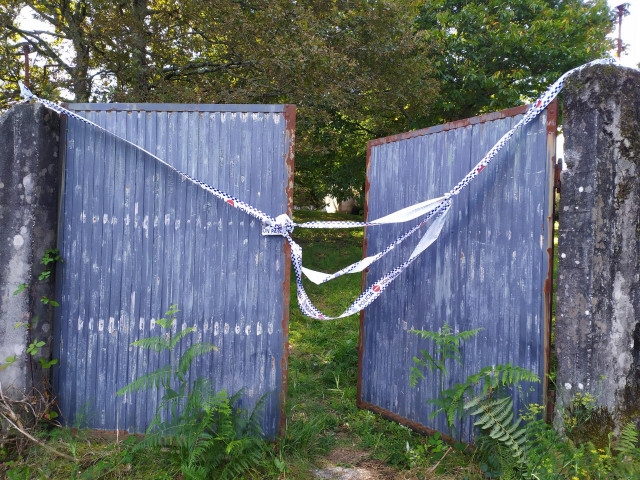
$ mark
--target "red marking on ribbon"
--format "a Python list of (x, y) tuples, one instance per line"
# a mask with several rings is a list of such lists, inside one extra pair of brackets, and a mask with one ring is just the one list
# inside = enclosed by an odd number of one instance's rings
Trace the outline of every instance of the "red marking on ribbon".
[(375, 284), (372, 288), (372, 291), (376, 293), (380, 292), (381, 288), (379, 285)]
[(485, 167), (487, 165), (483, 165), (479, 167), (477, 171), (478, 173), (482, 171)]
[(233, 200), (230, 199), (225, 202), (231, 205), (231, 206), (235, 206), (235, 204)]
[(539, 107), (542, 103), (542, 101), (540, 100), (538, 100), (535, 106), (536, 108)]

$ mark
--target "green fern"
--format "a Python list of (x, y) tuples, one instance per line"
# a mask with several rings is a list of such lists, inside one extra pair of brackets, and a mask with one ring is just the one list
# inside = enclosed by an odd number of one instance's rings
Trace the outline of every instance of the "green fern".
[(194, 332), (197, 330), (193, 327), (189, 327), (182, 330), (173, 336), (168, 342), (168, 349), (173, 350), (178, 343), (185, 337), (190, 333)]
[(501, 480), (520, 480), (521, 476), (520, 474), (521, 464), (512, 454), (512, 450), (501, 445), (497, 445), (495, 448), (501, 471)]
[(134, 346), (145, 349), (160, 352), (169, 349), (168, 340), (163, 336), (157, 336), (155, 337), (150, 337), (138, 340), (131, 343), (132, 346)]
[(475, 374), (469, 376), (464, 382), (455, 384), (452, 388), (443, 389), (443, 381), (448, 375), (447, 364), (451, 359), (462, 365), (462, 359), (459, 346), (465, 341), (476, 336), (481, 329), (468, 330), (454, 334), (452, 328), (445, 322), (440, 331), (414, 330), (409, 331), (425, 339), (433, 341), (436, 345), (434, 357), (426, 350), (420, 350), (421, 357), (413, 357), (414, 365), (411, 369), (410, 378), (410, 386), (415, 387), (420, 379), (424, 379), (423, 370), (427, 369), (431, 372), (438, 371), (439, 379), (439, 396), (426, 402), (435, 405), (436, 409), (428, 418), (433, 418), (441, 413), (445, 414), (450, 437), (455, 430), (454, 426), (456, 419), (464, 415), (464, 405), (466, 397), (473, 396), (477, 386), (480, 385), (481, 396), (488, 396), (494, 390), (525, 381), (530, 382), (540, 382), (539, 377), (534, 373), (526, 369), (508, 363), (484, 368)]
[[(199, 377), (190, 382), (187, 376), (194, 359), (218, 349), (211, 343), (197, 343), (187, 348), (178, 359), (174, 354), (177, 346), (189, 334), (196, 330), (192, 327), (181, 330), (170, 338), (168, 332), (163, 335), (134, 341), (131, 345), (157, 352), (169, 351), (170, 357), (168, 365), (138, 378), (118, 391), (118, 396), (152, 388), (163, 389), (163, 395), (144, 439), (135, 448), (163, 448), (174, 452), (179, 460), (183, 478), (196, 480), (212, 478), (227, 479), (236, 478), (254, 470), (266, 454), (266, 444), (263, 439), (259, 419), (259, 412), (266, 396), (260, 400), (250, 415), (234, 407), (240, 399), (241, 391), (230, 397), (223, 391), (215, 393), (208, 379)], [(155, 322), (162, 328), (168, 330), (172, 327), (177, 309), (173, 304), (163, 318)]]
[(180, 311), (177, 308), (177, 304), (174, 304), (169, 307), (169, 310), (165, 313), (165, 317), (156, 320), (157, 325), (158, 324), (163, 328), (170, 328), (176, 317), (176, 313)]
[(118, 395), (122, 395), (152, 388), (159, 388), (168, 386), (172, 372), (171, 364), (145, 375), (138, 378), (131, 383), (120, 389), (115, 393)]
[(448, 372), (446, 366), (447, 361), (451, 359), (462, 365), (462, 360), (459, 348), (461, 343), (477, 335), (482, 329), (477, 329), (465, 331), (454, 334), (452, 328), (445, 322), (440, 331), (416, 330), (410, 330), (410, 333), (416, 334), (424, 339), (433, 341), (436, 347), (435, 352), (435, 356), (433, 356), (426, 350), (420, 350), (421, 358), (414, 357), (414, 362), (416, 366), (411, 368), (410, 383), (412, 387), (416, 386), (419, 380), (424, 379), (422, 372), (422, 368), (428, 368), (430, 372), (438, 371), (440, 375), (440, 390), (442, 390), (442, 378), (448, 376)]
[(489, 395), (483, 395), (474, 398), (464, 405), (464, 409), (474, 416), (480, 416), (473, 424), (488, 433), (488, 436), (500, 444), (510, 449), (514, 458), (521, 463), (525, 461), (523, 449), (526, 439), (526, 429), (521, 426), (521, 418), (514, 421), (513, 402), (511, 397), (496, 398)]
[(475, 389), (480, 386), (480, 397), (487, 396), (492, 392), (522, 382), (540, 382), (539, 377), (534, 373), (524, 368), (507, 363), (483, 368), (478, 372), (467, 377), (464, 382), (456, 384), (451, 388), (442, 391), (439, 398), (429, 400), (426, 402), (434, 405), (438, 408), (430, 415), (430, 419), (442, 412), (446, 415), (448, 424), (452, 426), (457, 418), (462, 417), (465, 409), (465, 397), (475, 396)]
[(624, 456), (636, 456), (640, 453), (638, 447), (639, 432), (635, 425), (629, 421), (622, 429), (618, 440), (614, 448), (619, 453)]
[(194, 359), (199, 356), (203, 355), (212, 351), (217, 351), (217, 347), (212, 344), (208, 343), (196, 343), (188, 348), (184, 353), (180, 359), (178, 365), (177, 372), (181, 375), (185, 375), (188, 371)]

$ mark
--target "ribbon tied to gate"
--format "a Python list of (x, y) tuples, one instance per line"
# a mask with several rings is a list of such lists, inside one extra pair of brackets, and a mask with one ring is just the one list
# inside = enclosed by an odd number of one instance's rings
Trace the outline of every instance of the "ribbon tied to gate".
[[(292, 259), (296, 279), (298, 303), (302, 312), (309, 317), (322, 320), (342, 318), (358, 313), (378, 298), (392, 281), (396, 278), (423, 252), (437, 240), (443, 228), (454, 197), (460, 193), (491, 161), (504, 146), (517, 130), (530, 122), (543, 111), (562, 89), (565, 81), (569, 76), (589, 66), (600, 64), (617, 64), (615, 58), (592, 61), (566, 72), (555, 82), (534, 102), (516, 125), (510, 130), (491, 148), (471, 171), (450, 190), (440, 197), (420, 202), (371, 221), (361, 222), (339, 221), (316, 221), (304, 223), (296, 223), (285, 213), (274, 218), (258, 209), (228, 194), (177, 169), (164, 160), (134, 143), (55, 103), (34, 95), (23, 83), (19, 82), (22, 97), (27, 101), (34, 100), (40, 102), (46, 107), (99, 129), (147, 154), (179, 175), (202, 188), (228, 204), (262, 221), (262, 236), (282, 236), (290, 243)], [(309, 269), (302, 266), (302, 248), (292, 239), (291, 234), (295, 227), (320, 229), (339, 228), (357, 228), (378, 226), (408, 222), (422, 217), (421, 221), (391, 243), (381, 251), (330, 274)], [(327, 316), (314, 306), (305, 291), (302, 280), (303, 275), (316, 284), (324, 283), (345, 274), (361, 272), (391, 251), (429, 222), (431, 222), (425, 233), (407, 259), (374, 282), (341, 314), (336, 317)]]

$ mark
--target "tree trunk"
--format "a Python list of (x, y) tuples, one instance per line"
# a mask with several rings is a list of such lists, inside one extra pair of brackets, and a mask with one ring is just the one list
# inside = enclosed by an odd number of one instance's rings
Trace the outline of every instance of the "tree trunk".
[(147, 54), (147, 48), (149, 41), (149, 35), (148, 28), (145, 22), (148, 12), (147, 4), (148, 0), (131, 0), (131, 28), (132, 52), (132, 66), (134, 70), (133, 82), (131, 92), (132, 99), (138, 101), (147, 101), (150, 93), (150, 76), (148, 59)]

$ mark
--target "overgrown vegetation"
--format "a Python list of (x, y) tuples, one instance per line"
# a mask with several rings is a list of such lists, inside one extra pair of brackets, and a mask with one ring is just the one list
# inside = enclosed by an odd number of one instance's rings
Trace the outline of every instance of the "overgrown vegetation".
[[(260, 404), (251, 412), (240, 412), (233, 406), (238, 397), (212, 391), (207, 382), (183, 376), (195, 355), (221, 355), (208, 344), (195, 344), (181, 356), (170, 355), (191, 331), (136, 341), (136, 346), (168, 359), (160, 370), (136, 380), (120, 392), (130, 394), (141, 388), (158, 388), (164, 399), (157, 413), (166, 412), (166, 416), (156, 418), (146, 437), (107, 435), (89, 431), (42, 424), (33, 432), (35, 438), (71, 458), (65, 459), (37, 445), (19, 450), (7, 443), (0, 448), (0, 478), (165, 479), (201, 478), (314, 479), (314, 469), (328, 463), (342, 467), (357, 466), (372, 471), (382, 479), (452, 479), (480, 480), (484, 478), (551, 480), (640, 479), (640, 454), (637, 429), (630, 423), (616, 436), (607, 432), (605, 443), (597, 445), (583, 435), (577, 435), (585, 421), (597, 414), (594, 400), (575, 395), (564, 417), (566, 438), (541, 419), (542, 406), (530, 404), (524, 412), (514, 412), (510, 392), (501, 387), (534, 378), (513, 366), (487, 367), (451, 389), (442, 389), (438, 405), (449, 415), (473, 414), (479, 430), (475, 449), (453, 448), (438, 435), (426, 437), (356, 406), (358, 317), (324, 322), (303, 317), (296, 305), (295, 285), (291, 286), (290, 351), (286, 434), (277, 442), (264, 441), (259, 435)], [(362, 231), (358, 230), (319, 231), (307, 230), (294, 232), (305, 253), (305, 264), (316, 270), (332, 271), (361, 258)], [(432, 369), (446, 375), (451, 362), (464, 362), (459, 346), (474, 333), (457, 334), (443, 327), (440, 331), (422, 335), (438, 345), (415, 365), (413, 381), (420, 381), (420, 369)], [(360, 275), (340, 277), (335, 285), (305, 285), (316, 304), (330, 314), (340, 312), (360, 293)], [(358, 217), (302, 211), (296, 213), (296, 221)], [(178, 312), (173, 307), (158, 324), (167, 332)]]

